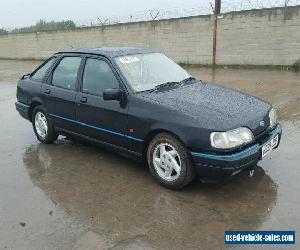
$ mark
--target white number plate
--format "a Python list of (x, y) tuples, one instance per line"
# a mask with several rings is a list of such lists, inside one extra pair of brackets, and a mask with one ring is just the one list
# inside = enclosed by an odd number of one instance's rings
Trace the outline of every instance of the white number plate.
[(272, 149), (276, 147), (278, 143), (279, 136), (277, 134), (276, 136), (264, 145), (263, 144), (262, 151), (262, 157), (266, 156), (268, 153), (272, 151)]

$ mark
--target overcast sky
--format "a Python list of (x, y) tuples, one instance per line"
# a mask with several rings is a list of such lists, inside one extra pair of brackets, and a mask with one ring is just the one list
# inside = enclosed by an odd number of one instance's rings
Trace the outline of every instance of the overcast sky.
[[(196, 7), (205, 11), (211, 11), (210, 2), (214, 2), (214, 0), (122, 0), (40, 0), (0, 0), (0, 28), (3, 27), (8, 28), (32, 25), (40, 19), (51, 20), (71, 19), (80, 24), (88, 24), (97, 17), (110, 16), (122, 16), (131, 14), (136, 15), (143, 13), (147, 14), (149, 9), (172, 9), (176, 10), (189, 9)], [(285, 0), (232, 0), (222, 0), (222, 9), (235, 5), (234, 8), (240, 8), (241, 5), (251, 6), (264, 5), (272, 3), (283, 4)], [(300, 4), (300, 0), (290, 0), (290, 4)]]
[(33, 24), (40, 19), (52, 20), (71, 19), (76, 21), (83, 22), (98, 16), (125, 15), (132, 13), (147, 11), (151, 9), (159, 8), (163, 9), (168, 8), (180, 8), (180, 6), (195, 6), (199, 5), (199, 2), (208, 2), (205, 0), (138, 0), (122, 0), (124, 1), (116, 0), (0, 0), (0, 26), (7, 27), (23, 26)]

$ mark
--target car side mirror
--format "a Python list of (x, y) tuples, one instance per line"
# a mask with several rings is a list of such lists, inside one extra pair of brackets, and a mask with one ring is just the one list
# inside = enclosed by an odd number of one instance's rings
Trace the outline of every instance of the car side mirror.
[(118, 89), (105, 89), (103, 92), (103, 99), (106, 100), (121, 100), (121, 98), (122, 92)]

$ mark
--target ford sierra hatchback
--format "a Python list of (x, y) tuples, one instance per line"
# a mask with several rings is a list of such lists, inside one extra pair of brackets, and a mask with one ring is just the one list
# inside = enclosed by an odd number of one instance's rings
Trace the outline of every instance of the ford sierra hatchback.
[(252, 170), (261, 159), (279, 145), (282, 129), (277, 122), (276, 113), (272, 105), (258, 98), (242, 92), (195, 79), (182, 68), (166, 56), (148, 49), (128, 48), (94, 48), (92, 49), (74, 49), (70, 51), (56, 53), (30, 74), (25, 75), (18, 81), (16, 108), (20, 115), (29, 120), (38, 139), (44, 143), (51, 143), (57, 139), (58, 135), (64, 135), (68, 137), (80, 137), (135, 156), (146, 159), (151, 173), (158, 182), (166, 187), (175, 189), (182, 188), (193, 180), (196, 175), (203, 179), (218, 180), (232, 176), (244, 170)]

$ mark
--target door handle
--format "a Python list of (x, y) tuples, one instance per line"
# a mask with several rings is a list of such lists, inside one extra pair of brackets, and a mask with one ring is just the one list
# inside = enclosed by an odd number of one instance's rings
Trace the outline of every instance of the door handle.
[(46, 94), (50, 94), (51, 92), (51, 90), (49, 89), (47, 89), (43, 92)]
[(87, 97), (81, 97), (80, 102), (82, 103), (86, 103), (87, 101)]

